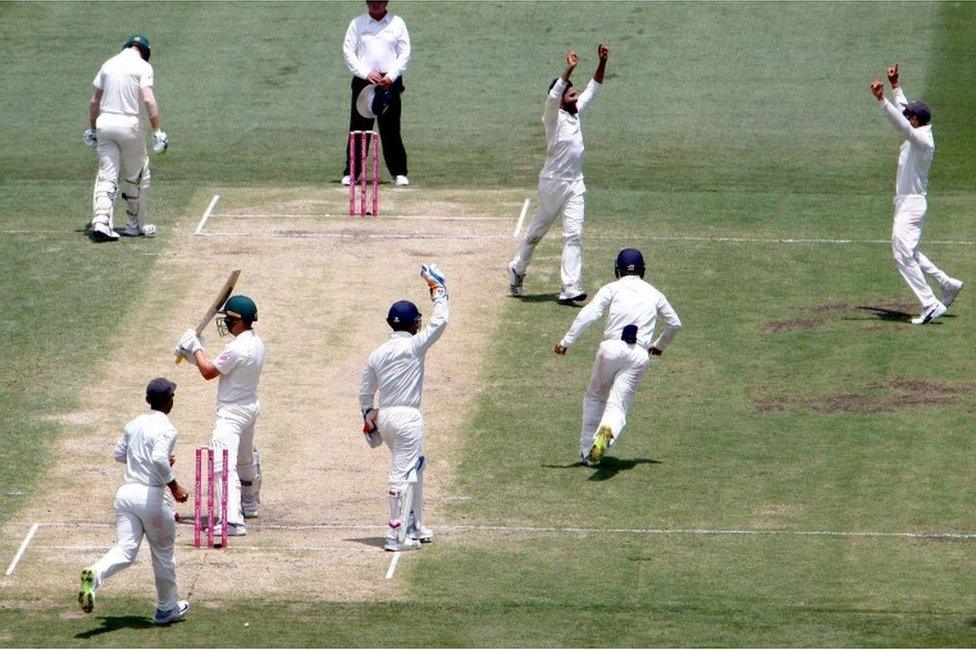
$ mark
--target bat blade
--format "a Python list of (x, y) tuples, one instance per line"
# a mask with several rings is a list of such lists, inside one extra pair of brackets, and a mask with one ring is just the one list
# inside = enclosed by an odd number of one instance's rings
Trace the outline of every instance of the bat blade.
[[(229, 275), (223, 286), (205, 314), (196, 325), (195, 331), (198, 336), (204, 331), (206, 327), (230, 296), (241, 273), (241, 269), (235, 269)], [(175, 359), (176, 364), (182, 363), (183, 355), (177, 355)]]

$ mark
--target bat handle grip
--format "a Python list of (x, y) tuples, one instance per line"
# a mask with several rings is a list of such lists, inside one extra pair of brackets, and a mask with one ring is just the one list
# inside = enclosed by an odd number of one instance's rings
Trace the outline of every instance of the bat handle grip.
[(181, 355), (177, 356), (176, 356), (174, 360), (175, 364), (177, 365), (181, 364), (183, 360), (183, 356)]

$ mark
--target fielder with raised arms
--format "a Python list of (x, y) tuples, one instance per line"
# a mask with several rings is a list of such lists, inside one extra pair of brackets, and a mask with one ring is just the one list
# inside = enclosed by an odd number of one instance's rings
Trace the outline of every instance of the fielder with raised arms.
[[(563, 339), (553, 347), (556, 354), (565, 355), (587, 327), (598, 320), (609, 309), (603, 341), (598, 348), (583, 405), (582, 429), (579, 446), (581, 461), (588, 466), (598, 464), (608, 449), (616, 444), (626, 423), (627, 413), (641, 379), (650, 363), (650, 355), (660, 356), (675, 334), (681, 327), (681, 321), (664, 295), (644, 280), (645, 267), (642, 253), (635, 249), (624, 249), (618, 254), (615, 265), (616, 281), (602, 287), (591, 302), (582, 309)], [(664, 327), (657, 339), (652, 339), (658, 316), (664, 320)]]
[[(220, 333), (230, 332), (235, 337), (211, 363), (203, 352), (203, 342), (192, 327), (183, 334), (176, 346), (173, 354), (183, 356), (197, 367), (202, 377), (207, 380), (219, 378), (215, 419), (211, 442), (212, 450), (228, 449), (227, 505), (228, 535), (237, 536), (247, 534), (243, 518), (257, 516), (260, 499), (261, 472), (260, 457), (254, 439), (255, 424), (260, 408), (257, 389), (265, 356), (265, 346), (251, 326), (258, 318), (256, 303), (245, 295), (235, 295), (228, 299), (217, 323)], [(215, 453), (216, 484), (219, 492), (223, 470), (221, 453)], [(206, 522), (213, 526), (217, 522)]]
[(120, 175), (125, 177), (126, 188), (123, 192), (128, 218), (123, 234), (127, 236), (153, 236), (156, 231), (155, 225), (148, 223), (148, 199), (150, 176), (144, 125), (140, 119), (140, 102), (144, 104), (153, 132), (153, 149), (155, 153), (162, 153), (168, 146), (166, 134), (160, 130), (160, 118), (153, 88), (154, 73), (149, 61), (151, 52), (149, 40), (143, 35), (133, 35), (124, 43), (123, 50), (102, 65), (93, 82), (95, 88), (89, 106), (90, 128), (84, 132), (83, 142), (97, 151), (99, 166), (93, 193), (93, 215), (91, 229), (93, 237), (100, 241), (115, 241), (120, 237), (114, 229), (113, 216)]
[[(927, 209), (928, 176), (934, 154), (935, 145), (931, 124), (931, 110), (925, 103), (917, 101), (909, 102), (899, 82), (899, 73), (897, 64), (887, 69), (887, 74), (892, 90), (894, 102), (888, 101), (884, 96), (881, 76), (871, 84), (871, 90), (889, 121), (904, 139), (900, 148), (896, 178), (895, 208), (892, 235), (892, 247), (895, 264), (904, 279), (921, 304), (922, 310), (919, 316), (911, 320), (914, 325), (925, 325), (944, 315), (962, 288), (963, 282), (949, 276), (937, 267), (919, 250)], [(941, 299), (937, 299), (926, 281), (925, 274), (934, 278), (941, 287)]]
[(435, 265), (423, 265), (420, 274), (428, 284), (434, 306), (430, 324), (421, 331), (421, 314), (414, 303), (404, 300), (394, 303), (389, 310), (387, 322), (393, 331), (388, 340), (373, 351), (368, 360), (363, 373), (359, 398), (364, 420), (363, 431), (371, 447), (377, 447), (385, 442), (392, 455), (388, 496), (390, 512), (389, 527), (384, 548), (389, 551), (413, 550), (432, 540), (433, 532), (423, 524), (422, 515), (423, 475), (426, 463), (423, 451), (423, 419), (419, 409), (423, 388), (425, 355), (442, 334), (448, 323), (448, 296), (443, 272)]
[(581, 239), (584, 221), (584, 201), (585, 189), (581, 162), (584, 149), (580, 119), (602, 87), (610, 49), (601, 43), (597, 48), (599, 61), (596, 71), (584, 91), (578, 94), (569, 78), (579, 62), (579, 55), (571, 50), (567, 54), (565, 72), (551, 83), (546, 100), (543, 118), (547, 143), (547, 157), (539, 176), (538, 195), (538, 206), (517, 253), (508, 265), (509, 291), (512, 296), (522, 296), (524, 279), (535, 249), (558, 215), (562, 214), (564, 240), (561, 263), (562, 287), (557, 300), (561, 305), (586, 300), (587, 295), (582, 286), (582, 250)]
[(160, 376), (148, 382), (145, 398), (151, 409), (125, 425), (114, 451), (115, 461), (126, 464), (125, 482), (118, 490), (115, 498), (116, 544), (97, 563), (81, 571), (81, 585), (78, 598), (83, 612), (93, 612), (96, 590), (110, 577), (135, 562), (144, 535), (149, 542), (157, 595), (157, 603), (154, 622), (160, 625), (184, 620), (189, 608), (187, 600), (179, 600), (174, 553), (176, 530), (173, 507), (166, 498), (167, 487), (175, 501), (184, 502), (189, 498), (186, 490), (178, 484), (172, 468), (178, 433), (168, 417), (174, 405), (176, 384)]

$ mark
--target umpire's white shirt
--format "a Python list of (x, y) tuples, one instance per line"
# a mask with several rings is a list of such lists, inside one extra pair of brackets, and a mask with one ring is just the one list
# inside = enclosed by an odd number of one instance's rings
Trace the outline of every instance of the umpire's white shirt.
[(219, 379), (217, 400), (220, 405), (234, 403), (247, 403), (257, 400), (257, 389), (264, 360), (265, 354), (264, 344), (253, 330), (245, 330), (231, 341), (214, 361), (213, 364), (221, 374)]
[(592, 79), (577, 100), (577, 114), (574, 115), (558, 107), (567, 84), (560, 76), (547, 96), (543, 118), (547, 141), (547, 157), (539, 177), (570, 182), (583, 179), (582, 160), (584, 149), (580, 119), (594, 98), (598, 95), (602, 85)]
[[(637, 344), (646, 350), (652, 346), (664, 351), (676, 331), (681, 328), (681, 321), (663, 294), (638, 276), (628, 275), (602, 287), (590, 303), (583, 308), (560, 343), (564, 347), (569, 348), (575, 343), (586, 328), (597, 320), (609, 308), (604, 336), (605, 340), (620, 340), (625, 325), (638, 325)], [(653, 335), (658, 315), (664, 320), (664, 328), (657, 340), (652, 342)]]
[(377, 21), (366, 12), (350, 22), (343, 44), (343, 53), (346, 64), (352, 74), (365, 79), (373, 69), (385, 74), (392, 82), (401, 76), (409, 64), (411, 56), (410, 38), (404, 20), (388, 11), (382, 20)]
[(373, 351), (368, 360), (361, 380), (360, 399), (361, 408), (365, 410), (374, 406), (374, 393), (379, 392), (378, 405), (380, 410), (391, 407), (420, 407), (424, 376), (424, 357), (429, 347), (440, 338), (447, 324), (449, 315), (447, 298), (442, 296), (435, 301), (429, 325), (414, 336), (406, 332), (392, 332), (388, 340)]
[(125, 480), (126, 484), (138, 484), (150, 487), (163, 487), (175, 479), (169, 462), (177, 439), (177, 431), (162, 411), (151, 410), (134, 419), (125, 426), (115, 448), (114, 455), (116, 461), (126, 463)]
[(103, 91), (100, 106), (100, 113), (110, 113), (138, 117), (140, 113), (140, 92), (142, 88), (153, 86), (154, 80), (153, 68), (148, 62), (143, 60), (137, 50), (132, 48), (125, 48), (121, 52), (104, 63), (92, 82), (95, 87)]
[(928, 176), (935, 150), (933, 131), (930, 124), (915, 129), (902, 113), (908, 101), (901, 87), (894, 90), (894, 104), (885, 99), (880, 102), (887, 118), (895, 128), (905, 139), (901, 145), (896, 178), (896, 196), (927, 195)]

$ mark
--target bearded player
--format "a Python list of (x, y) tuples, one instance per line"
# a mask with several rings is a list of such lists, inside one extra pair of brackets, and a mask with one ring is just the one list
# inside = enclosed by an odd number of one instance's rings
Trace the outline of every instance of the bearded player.
[(404, 300), (394, 303), (388, 313), (387, 322), (393, 331), (387, 341), (374, 350), (367, 361), (361, 381), (360, 400), (367, 443), (374, 448), (386, 443), (392, 455), (388, 495), (390, 512), (389, 527), (384, 547), (388, 551), (414, 550), (433, 539), (433, 532), (423, 524), (422, 515), (423, 475), (426, 463), (423, 448), (423, 419), (419, 409), (423, 388), (425, 355), (432, 345), (441, 337), (448, 323), (448, 296), (443, 272), (435, 265), (423, 265), (420, 274), (428, 284), (433, 305), (432, 321), (421, 331), (422, 316), (414, 303)]
[(585, 189), (581, 162), (584, 149), (580, 119), (602, 87), (610, 49), (601, 43), (597, 48), (599, 61), (596, 71), (584, 91), (579, 94), (569, 79), (579, 62), (579, 55), (570, 49), (566, 58), (566, 68), (562, 75), (552, 82), (546, 100), (543, 118), (547, 143), (547, 157), (539, 176), (538, 206), (516, 255), (508, 265), (509, 291), (512, 296), (523, 296), (523, 282), (536, 247), (559, 215), (563, 217), (563, 246), (561, 262), (562, 287), (557, 300), (562, 305), (585, 300), (587, 295), (582, 286), (582, 250), (581, 239), (584, 221), (584, 199)]
[[(555, 354), (564, 355), (588, 327), (608, 311), (604, 339), (598, 349), (583, 404), (582, 430), (579, 444), (581, 460), (586, 465), (598, 464), (608, 449), (616, 444), (626, 423), (627, 413), (641, 379), (650, 363), (650, 355), (660, 356), (681, 326), (681, 321), (664, 295), (644, 280), (645, 268), (642, 253), (635, 249), (624, 249), (618, 254), (615, 265), (616, 281), (602, 287), (591, 302), (582, 309), (566, 334), (554, 348)], [(653, 338), (657, 318), (664, 319), (664, 327), (657, 339)]]
[[(197, 367), (202, 377), (207, 380), (219, 378), (217, 401), (211, 444), (215, 457), (216, 486), (221, 486), (220, 476), (223, 471), (221, 449), (228, 449), (227, 511), (228, 535), (238, 536), (247, 534), (243, 518), (257, 516), (260, 499), (261, 471), (259, 454), (254, 439), (255, 424), (260, 408), (257, 390), (265, 355), (264, 344), (252, 328), (258, 317), (256, 303), (245, 295), (234, 295), (227, 300), (217, 324), (221, 334), (229, 331), (234, 337), (215, 360), (208, 360), (203, 350), (203, 343), (192, 328), (187, 330), (180, 339), (174, 351), (174, 355), (182, 355)], [(216, 522), (207, 522), (208, 527)]]

